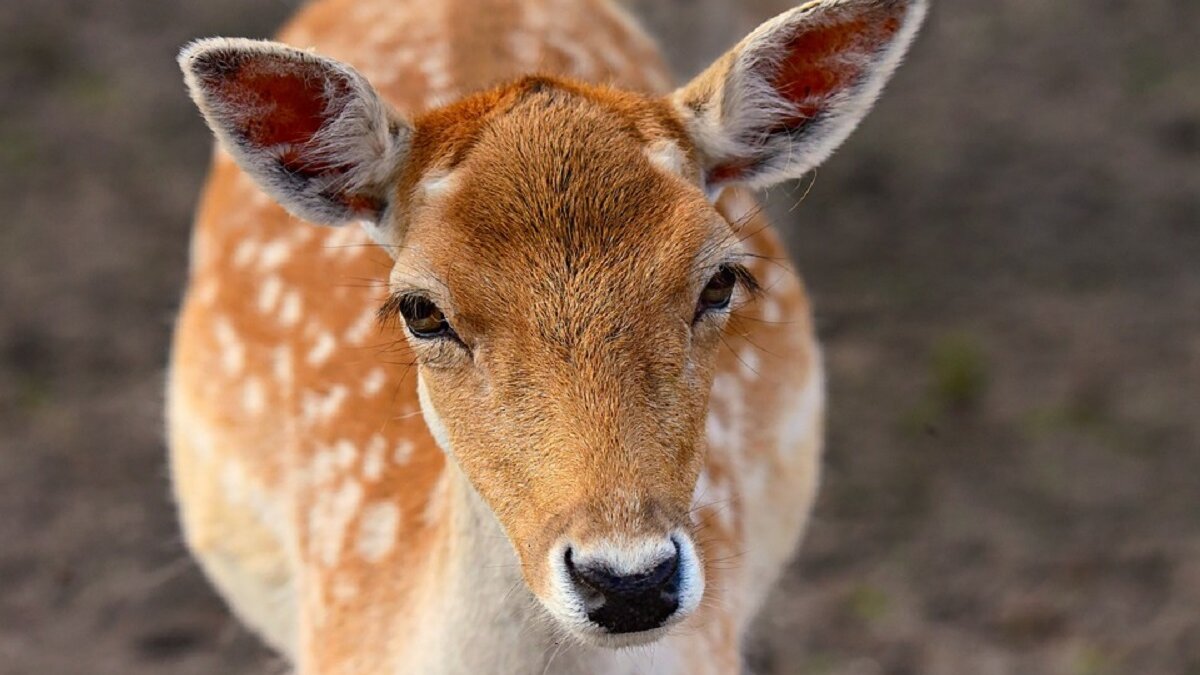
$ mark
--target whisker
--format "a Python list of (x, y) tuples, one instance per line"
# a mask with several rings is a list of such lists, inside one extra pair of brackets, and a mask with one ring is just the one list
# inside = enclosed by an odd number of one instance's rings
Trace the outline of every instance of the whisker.
[(816, 183), (818, 171), (814, 168), (811, 172), (812, 177), (800, 198), (793, 206), (789, 208), (789, 213), (794, 212), (808, 197)]
[(744, 360), (737, 350), (732, 347), (726, 339), (725, 335), (721, 333), (720, 338), (722, 343), (734, 356), (742, 365), (744, 367), (752, 372), (757, 376), (761, 376), (761, 373)]
[(542, 675), (546, 675), (550, 670), (550, 668), (555, 659), (568, 642), (564, 639), (560, 638), (556, 644), (556, 648), (547, 661), (544, 669)]

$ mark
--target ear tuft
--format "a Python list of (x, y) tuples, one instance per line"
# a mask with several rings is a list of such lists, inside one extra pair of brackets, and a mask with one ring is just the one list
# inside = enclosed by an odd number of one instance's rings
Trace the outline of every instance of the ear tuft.
[(336, 225), (353, 220), (379, 221), (386, 207), (389, 179), (394, 175), (409, 147), (410, 128), (392, 113), (363, 77), (345, 64), (273, 42), (216, 38), (193, 42), (180, 53), (179, 62), (192, 97), (223, 147), (232, 155), (239, 165), (288, 210), (309, 221)]
[(729, 183), (761, 188), (800, 175), (824, 161), (861, 121), (898, 65), (921, 24), (927, 8), (927, 0), (816, 0), (790, 11), (764, 24), (687, 86), (673, 94), (671, 101), (705, 160), (706, 185), (714, 195)]

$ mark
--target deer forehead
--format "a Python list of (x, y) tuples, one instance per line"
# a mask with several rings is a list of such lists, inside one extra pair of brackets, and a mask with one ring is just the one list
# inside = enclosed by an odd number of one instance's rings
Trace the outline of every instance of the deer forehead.
[(463, 99), (455, 104), (431, 112), (416, 120), (412, 159), (406, 178), (416, 185), (416, 198), (436, 198), (460, 182), (456, 175), (476, 173), (489, 178), (483, 184), (493, 191), (488, 197), (504, 199), (518, 192), (525, 201), (554, 196), (578, 197), (578, 189), (609, 193), (624, 185), (640, 182), (651, 172), (672, 174), (677, 178), (694, 178), (695, 152), (673, 110), (662, 101), (635, 94), (541, 77), (529, 77), (504, 87)]
[(408, 275), (410, 284), (453, 296), (436, 298), (460, 313), (494, 313), (504, 307), (573, 306), (582, 312), (639, 301), (652, 306), (695, 285), (704, 266), (721, 262), (710, 260), (736, 248), (730, 230), (687, 174), (693, 169), (690, 151), (650, 102), (597, 100), (571, 91), (544, 90), (531, 93), (500, 111), (488, 110), (486, 122), (465, 118), (455, 127), (442, 123), (424, 133), (452, 139), (448, 142), (418, 137), (418, 144), (439, 145), (441, 155), (429, 156), (410, 191), (415, 208), (408, 209), (404, 249), (399, 254), (392, 282)]

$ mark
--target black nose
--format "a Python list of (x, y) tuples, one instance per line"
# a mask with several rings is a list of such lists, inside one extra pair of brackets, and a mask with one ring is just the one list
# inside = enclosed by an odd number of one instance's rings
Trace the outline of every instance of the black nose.
[(589, 619), (613, 634), (639, 632), (659, 627), (678, 609), (680, 580), (679, 551), (677, 543), (674, 552), (647, 571), (629, 575), (615, 573), (601, 561), (589, 561), (578, 564), (573, 560), (571, 548), (566, 551), (565, 560), (571, 579), (584, 600)]

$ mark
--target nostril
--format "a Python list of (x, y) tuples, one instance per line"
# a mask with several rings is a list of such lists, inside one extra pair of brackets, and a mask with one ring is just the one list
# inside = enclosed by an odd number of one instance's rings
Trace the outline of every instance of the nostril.
[(603, 592), (589, 584), (586, 579), (580, 572), (574, 562), (572, 549), (568, 546), (564, 553), (564, 559), (565, 567), (571, 580), (583, 601), (585, 610), (590, 613), (605, 605), (605, 596)]
[(661, 626), (678, 608), (681, 571), (679, 545), (674, 541), (674, 550), (666, 557), (656, 562), (648, 569), (631, 574), (619, 572), (602, 560), (579, 561), (570, 547), (564, 553), (564, 562), (570, 578), (583, 600), (589, 619), (613, 633), (623, 633), (647, 630)]
[(679, 558), (678, 549), (669, 557), (663, 561), (650, 572), (647, 576), (646, 582), (648, 586), (660, 587), (676, 579), (679, 566)]
[(678, 570), (678, 555), (673, 555), (657, 564), (654, 568), (644, 573), (630, 574), (614, 573), (602, 565), (576, 567), (568, 554), (567, 566), (574, 579), (579, 583), (606, 594), (625, 595), (641, 593), (666, 586), (675, 578)]

